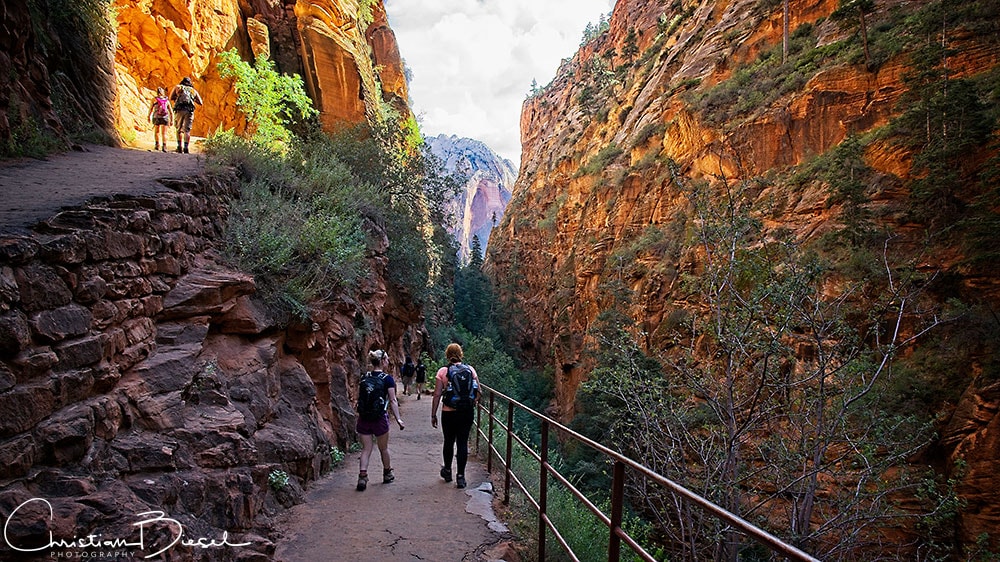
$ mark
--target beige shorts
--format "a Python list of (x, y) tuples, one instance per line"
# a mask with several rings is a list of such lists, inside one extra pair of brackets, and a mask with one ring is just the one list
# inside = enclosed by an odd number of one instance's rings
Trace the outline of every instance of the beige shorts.
[(176, 110), (174, 116), (176, 125), (178, 132), (190, 133), (193, 121), (193, 111)]

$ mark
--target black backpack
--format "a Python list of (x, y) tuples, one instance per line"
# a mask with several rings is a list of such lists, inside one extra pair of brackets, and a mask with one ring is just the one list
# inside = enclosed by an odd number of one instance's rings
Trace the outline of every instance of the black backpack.
[(380, 371), (370, 372), (361, 377), (357, 408), (360, 419), (367, 421), (377, 421), (383, 417), (388, 407), (388, 388), (386, 382), (386, 374)]
[(462, 363), (457, 363), (449, 366), (447, 371), (448, 383), (444, 393), (444, 404), (456, 410), (468, 410), (473, 408), (478, 390), (478, 386), (474, 378), (472, 370), (469, 366)]

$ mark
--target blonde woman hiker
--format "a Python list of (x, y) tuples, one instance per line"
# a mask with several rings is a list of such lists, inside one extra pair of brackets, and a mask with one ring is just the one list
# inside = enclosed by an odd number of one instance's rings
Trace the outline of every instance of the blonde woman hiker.
[(383, 470), (383, 483), (392, 483), (394, 479), (388, 447), (389, 433), (389, 411), (390, 407), (400, 430), (406, 428), (400, 416), (396, 392), (396, 383), (393, 377), (382, 370), (388, 355), (382, 349), (369, 352), (369, 358), (372, 368), (361, 377), (357, 406), (358, 412), (356, 431), (360, 437), (363, 447), (359, 462), (359, 475), (356, 490), (363, 491), (367, 488), (370, 457), (375, 447), (379, 449)]
[(156, 96), (151, 104), (148, 115), (148, 120), (153, 126), (154, 130), (155, 150), (166, 152), (166, 140), (167, 128), (173, 125), (173, 116), (166, 93), (165, 88), (158, 87)]

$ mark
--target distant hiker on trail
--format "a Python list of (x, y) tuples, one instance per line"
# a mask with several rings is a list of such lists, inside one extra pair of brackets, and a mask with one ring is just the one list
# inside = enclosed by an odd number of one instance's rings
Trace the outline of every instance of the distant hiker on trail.
[(415, 372), (415, 367), (410, 356), (406, 356), (404, 364), (401, 368), (401, 376), (403, 384), (404, 395), (410, 395), (410, 387), (413, 383)]
[(426, 381), (426, 367), (423, 362), (422, 358), (418, 358), (418, 362), (415, 368), (415, 382), (417, 394), (417, 399), (419, 400), (424, 391), (424, 385)]
[(387, 356), (383, 350), (374, 350), (368, 354), (373, 369), (361, 376), (358, 401), (358, 418), (356, 430), (361, 439), (363, 447), (359, 463), (359, 476), (357, 484), (357, 491), (363, 491), (367, 488), (369, 462), (376, 441), (380, 453), (383, 469), (383, 484), (395, 481), (388, 450), (389, 430), (388, 410), (390, 406), (400, 430), (406, 428), (400, 416), (396, 392), (396, 383), (392, 376), (381, 370)]
[[(450, 482), (452, 478), (451, 464), (453, 455), (457, 457), (456, 488), (465, 488), (466, 482), (464, 474), (468, 455), (468, 439), (474, 419), (475, 409), (478, 399), (479, 386), (477, 372), (470, 366), (462, 363), (463, 353), (461, 346), (455, 342), (446, 347), (446, 355), (449, 365), (439, 369), (436, 374), (436, 381), (432, 404), (431, 421), (433, 427), (438, 428), (437, 410), (440, 402), (442, 407), (441, 418), (441, 426), (444, 437), (443, 456), (444, 464), (439, 474), (446, 482)], [(453, 449), (457, 441), (457, 456)]]
[(173, 116), (166, 93), (165, 88), (158, 87), (156, 96), (151, 104), (148, 116), (148, 120), (152, 124), (154, 128), (155, 150), (166, 152), (166, 135), (167, 127), (173, 125)]
[(189, 153), (190, 136), (195, 108), (195, 104), (202, 105), (202, 99), (199, 93), (194, 89), (190, 77), (185, 77), (172, 91), (169, 99), (174, 102), (174, 108), (177, 136), (177, 152)]

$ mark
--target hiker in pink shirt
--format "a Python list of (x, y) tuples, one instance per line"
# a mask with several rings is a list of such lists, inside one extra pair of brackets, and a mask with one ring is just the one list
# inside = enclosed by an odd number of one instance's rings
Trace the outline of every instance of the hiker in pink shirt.
[(149, 122), (153, 125), (155, 144), (155, 150), (166, 152), (166, 140), (167, 128), (173, 125), (173, 115), (171, 111), (169, 99), (166, 96), (165, 88), (159, 87), (157, 90), (157, 95), (151, 104), (148, 116)]

